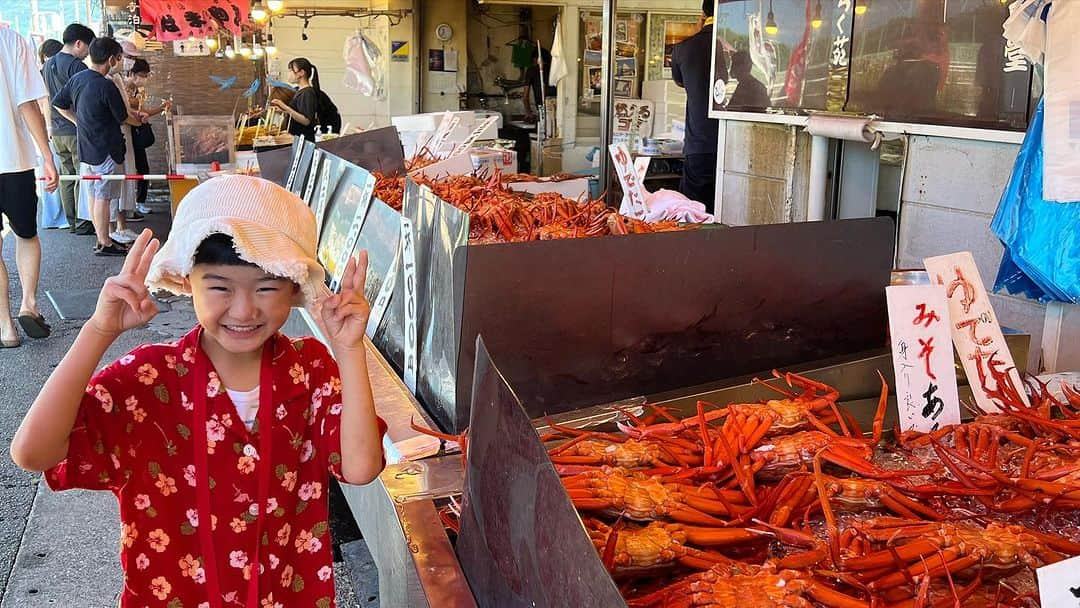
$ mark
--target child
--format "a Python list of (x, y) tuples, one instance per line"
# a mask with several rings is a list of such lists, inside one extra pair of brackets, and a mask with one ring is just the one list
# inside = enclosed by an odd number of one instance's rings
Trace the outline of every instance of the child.
[[(135, 241), (119, 275), (106, 280), (95, 312), (38, 395), (11, 444), (12, 458), (24, 469), (44, 472), (53, 490), (80, 488), (112, 491), (119, 500), (122, 524), (121, 561), (126, 577), (120, 606), (259, 607), (333, 606), (335, 598), (327, 504), (328, 471), (347, 482), (361, 484), (374, 480), (383, 465), (380, 439), (386, 427), (374, 412), (363, 339), (370, 307), (364, 298), (366, 252), (348, 263), (339, 295), (326, 294), (316, 255), (315, 216), (297, 196), (267, 181), (241, 175), (214, 178), (191, 191), (180, 207), (168, 242), (160, 249), (147, 230)], [(146, 286), (192, 295), (199, 324), (177, 343), (142, 345), (90, 378), (104, 352), (122, 332), (145, 324), (157, 313)], [(305, 304), (320, 318), (334, 357), (315, 339), (289, 340), (278, 333), (294, 304)]]

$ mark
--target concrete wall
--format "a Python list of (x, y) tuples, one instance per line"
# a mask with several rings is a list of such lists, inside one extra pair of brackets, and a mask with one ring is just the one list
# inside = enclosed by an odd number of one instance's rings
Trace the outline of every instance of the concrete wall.
[(798, 129), (782, 125), (734, 121), (722, 121), (721, 126), (724, 132), (721, 142), (722, 171), (717, 174), (722, 187), (721, 222), (732, 225), (750, 225), (802, 221), (806, 218), (810, 148), (810, 137)]
[[(422, 0), (418, 3), (422, 16), (420, 34), (421, 45), (419, 59), (422, 84), (422, 93), (421, 104), (423, 113), (449, 110), (456, 111), (460, 108), (459, 94), (466, 90), (468, 37), (467, 0)], [(431, 48), (458, 52), (458, 72), (433, 72), (428, 70), (428, 52)], [(439, 23), (448, 23), (453, 31), (453, 38), (445, 43), (438, 40), (435, 31)]]
[[(413, 75), (417, 57), (415, 45), (409, 44), (412, 51), (409, 63), (391, 63), (389, 55), (390, 39), (412, 41), (412, 17), (408, 17), (393, 28), (387, 18), (355, 18), (335, 16), (318, 16), (311, 19), (307, 28), (308, 40), (303, 40), (304, 21), (296, 17), (275, 18), (272, 32), (280, 53), (268, 63), (268, 69), (275, 78), (286, 81), (288, 61), (296, 57), (306, 57), (319, 68), (321, 85), (338, 106), (344, 123), (363, 128), (388, 126), (390, 116), (414, 113), (416, 93)], [(344, 70), (343, 49), (345, 41), (358, 29), (362, 30), (383, 52), (381, 67), (384, 75), (385, 93), (382, 98), (365, 96), (343, 85)], [(367, 8), (375, 10), (411, 8), (411, 2), (397, 2), (389, 3), (385, 0), (360, 1), (349, 8)]]
[[(972, 251), (987, 290), (992, 290), (1003, 251), (1001, 243), (990, 231), (989, 226), (1011, 172), (1019, 146), (1010, 144), (920, 136), (909, 138), (908, 164), (902, 194), (897, 264), (905, 268), (922, 267), (923, 258), (965, 250)], [(1032, 347), (1028, 363), (1030, 370), (1039, 369), (1046, 306), (1025, 298), (991, 293), (990, 297), (1001, 324), (1032, 335)]]

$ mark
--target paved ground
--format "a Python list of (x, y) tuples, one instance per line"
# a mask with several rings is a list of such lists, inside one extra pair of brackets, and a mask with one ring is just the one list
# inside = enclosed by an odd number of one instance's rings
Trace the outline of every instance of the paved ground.
[[(62, 321), (44, 295), (46, 291), (98, 290), (105, 279), (120, 268), (123, 258), (104, 258), (92, 256), (93, 237), (72, 236), (65, 231), (53, 230), (41, 232), (44, 255), (40, 296), (42, 313), (54, 328), (49, 339), (24, 342), (23, 347), (0, 351), (0, 608), (47, 606), (114, 607), (121, 581), (117, 547), (119, 532), (116, 501), (110, 494), (95, 492), (52, 493), (38, 477), (17, 469), (8, 456), (9, 443), (25, 411), (49, 373), (70, 346), (81, 326), (81, 321)], [(331, 498), (332, 522), (337, 563), (339, 606), (377, 606), (377, 575), (370, 556), (343, 501)], [(188, 300), (176, 300), (147, 327), (123, 335), (106, 356), (111, 361), (140, 343), (176, 339), (194, 325), (195, 316)], [(168, 234), (168, 211), (164, 201), (151, 202), (158, 212), (148, 217), (148, 224), (160, 237)], [(14, 269), (14, 238), (5, 235), (2, 255), (10, 271)], [(12, 307), (18, 307), (19, 281), (11, 271)]]

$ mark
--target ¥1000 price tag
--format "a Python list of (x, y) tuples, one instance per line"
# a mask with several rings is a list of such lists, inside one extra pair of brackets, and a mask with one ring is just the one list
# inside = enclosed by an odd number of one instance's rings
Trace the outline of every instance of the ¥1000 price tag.
[(403, 277), (404, 307), (405, 326), (404, 331), (404, 360), (403, 381), (412, 393), (416, 393), (418, 365), (418, 343), (416, 264), (414, 237), (412, 223), (409, 219), (402, 217), (401, 222), (401, 245)]

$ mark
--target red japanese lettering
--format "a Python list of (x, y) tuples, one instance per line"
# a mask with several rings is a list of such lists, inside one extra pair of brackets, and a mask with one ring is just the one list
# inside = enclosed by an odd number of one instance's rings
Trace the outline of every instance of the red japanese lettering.
[(976, 292), (974, 287), (964, 276), (959, 267), (954, 267), (956, 278), (947, 286), (947, 296), (950, 300), (958, 289), (962, 289), (963, 292), (961, 302), (962, 307), (965, 314), (969, 313), (976, 297)]
[(975, 344), (981, 346), (987, 346), (993, 343), (993, 337), (987, 337), (981, 339), (977, 337), (976, 330), (980, 321), (976, 318), (958, 323), (955, 326), (957, 330), (967, 327), (970, 339)]
[(928, 329), (932, 323), (940, 320), (940, 318), (934, 310), (930, 310), (927, 314), (927, 306), (924, 302), (916, 305), (916, 309), (918, 314), (913, 321), (913, 325), (919, 325), (921, 324)]
[(930, 364), (930, 357), (934, 349), (933, 342), (934, 338), (930, 336), (927, 340), (919, 339), (919, 343), (922, 348), (918, 356), (920, 358), (924, 359), (926, 374), (931, 379), (936, 380), (936, 376), (932, 372)]

